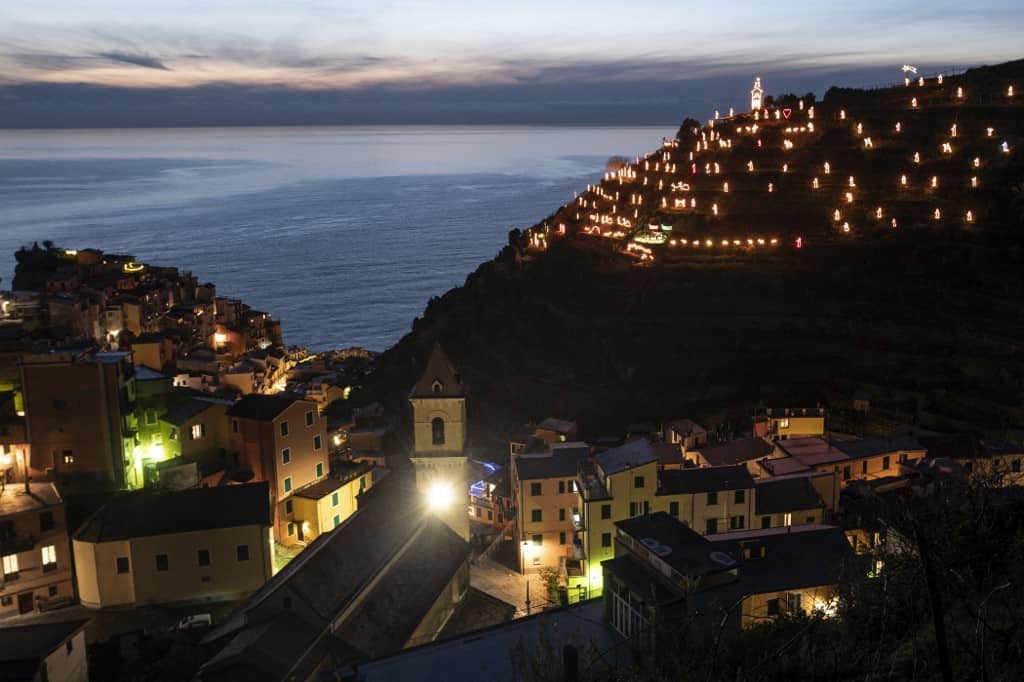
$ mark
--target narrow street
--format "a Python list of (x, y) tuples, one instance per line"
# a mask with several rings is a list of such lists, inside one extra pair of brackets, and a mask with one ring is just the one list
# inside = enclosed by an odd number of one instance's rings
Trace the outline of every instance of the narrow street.
[[(515, 544), (506, 541), (492, 557), (484, 557), (475, 560), (471, 567), (470, 582), (473, 587), (490, 595), (516, 607), (515, 618), (537, 613), (549, 604), (546, 588), (538, 573), (522, 574), (516, 569)], [(528, 583), (530, 604), (528, 609), (526, 602)]]

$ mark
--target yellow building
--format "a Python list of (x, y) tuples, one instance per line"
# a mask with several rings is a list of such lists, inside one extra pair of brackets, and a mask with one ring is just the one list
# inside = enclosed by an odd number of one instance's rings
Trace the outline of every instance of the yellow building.
[(269, 483), (259, 483), (168, 492), (140, 491), (118, 495), (86, 521), (72, 539), (80, 603), (91, 608), (169, 603), (198, 600), (223, 600), (243, 597), (258, 589), (271, 577), (272, 555), (270, 532), (272, 522)]
[[(579, 483), (582, 515), (582, 531), (580, 540), (585, 558), (584, 571), (578, 582), (586, 587), (588, 596), (599, 596), (602, 584), (601, 562), (613, 557), (615, 522), (644, 514), (653, 511), (653, 504), (658, 486), (658, 454), (646, 439), (639, 439), (598, 454), (581, 468)], [(577, 581), (570, 581), (570, 586), (574, 588)]]
[(64, 503), (53, 483), (10, 483), (3, 487), (0, 497), (0, 618), (31, 612), (71, 601), (74, 597), (72, 565)]
[(467, 514), (469, 499), (466, 465), (466, 413), (465, 390), (458, 375), (440, 345), (435, 345), (422, 374), (410, 393), (409, 400), (413, 410), (414, 452), (409, 456), (415, 468), (417, 488), (431, 499), (434, 510), (462, 539), (469, 540), (469, 522)]
[(754, 436), (765, 437), (774, 440), (815, 436), (820, 437), (826, 435), (826, 414), (825, 409), (820, 407), (806, 408), (794, 408), (777, 407), (757, 409), (754, 414)]
[[(319, 481), (296, 492), (291, 499), (293, 507), (292, 519), (289, 523), (302, 525), (302, 535), (309, 543), (322, 533), (335, 529), (358, 509), (357, 497), (373, 485), (373, 465), (359, 462), (337, 462), (335, 465), (338, 471)], [(288, 535), (296, 535), (296, 529), (287, 529)]]

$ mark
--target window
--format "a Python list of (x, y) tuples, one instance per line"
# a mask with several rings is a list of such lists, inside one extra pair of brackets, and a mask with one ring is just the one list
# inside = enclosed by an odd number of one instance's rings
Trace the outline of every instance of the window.
[(336, 527), (341, 524), (341, 519), (340, 515), (334, 515), (333, 520), (333, 526)]
[(191, 436), (192, 440), (202, 440), (205, 436), (205, 424), (198, 423), (191, 426)]
[(538, 509), (531, 510), (531, 522), (542, 522), (542, 510)]
[(432, 431), (432, 445), (445, 445), (445, 426), (444, 421), (441, 417), (436, 417), (431, 421)]
[(566, 543), (566, 534), (564, 531), (559, 533), (559, 544), (561, 545), (565, 545)]
[(152, 425), (156, 424), (157, 420), (157, 414), (155, 410), (145, 410), (145, 423), (148, 425)]
[(291, 522), (290, 521), (287, 525), (287, 534), (290, 538), (291, 537), (295, 535), (295, 524)]
[(790, 422), (788, 418), (784, 419), (780, 419), (778, 422), (778, 428), (783, 429), (788, 429), (790, 426)]
[(673, 501), (669, 503), (669, 514), (678, 518), (679, 514), (679, 501)]
[(331, 504), (335, 507), (339, 505), (340, 500), (339, 493), (335, 491), (332, 495), (331, 500)]
[(611, 504), (602, 504), (601, 507), (601, 519), (611, 519)]
[(784, 515), (783, 525), (786, 526), (791, 526), (792, 524), (792, 517), (791, 513), (786, 512)]
[(649, 510), (649, 504), (646, 500), (641, 502), (630, 502), (630, 517), (638, 516), (642, 514), (647, 514)]
[(287, 421), (282, 421), (279, 428), (280, 430), (280, 436), (285, 437), (289, 436), (289, 425)]
[(846, 481), (850, 480), (852, 476), (851, 467), (849, 466), (843, 466), (842, 477), (845, 482)]
[(58, 590), (57, 586), (53, 585), (52, 585), (48, 587), (48, 596), (52, 597), (57, 595), (58, 594)]
[(315, 466), (315, 475), (317, 479), (323, 476), (324, 467), (322, 462), (318, 462)]
[(863, 461), (862, 462), (862, 475), (867, 475), (868, 471), (868, 464), (866, 460), (865, 460)]
[(199, 566), (210, 566), (210, 554), (208, 550), (204, 549), (200, 549), (197, 553), (197, 562)]
[(543, 536), (539, 534), (532, 535), (532, 542), (534, 546), (542, 546), (543, 542)]
[(482, 511), (480, 507), (477, 506), (473, 508), (475, 511), (475, 516), (477, 517), (481, 517), (482, 515)]
[(169, 431), (168, 438), (169, 436), (169, 440), (174, 441), (178, 440), (178, 430), (172, 427)]
[(284, 509), (286, 514), (293, 514), (293, 500), (289, 499), (284, 502)]
[(802, 611), (802, 595), (799, 593), (790, 593), (786, 595), (787, 607), (787, 611), (790, 613), (797, 613)]
[(283, 488), (286, 493), (292, 490), (292, 477), (286, 477), (283, 482)]
[(559, 521), (565, 521), (566, 519), (566, 511), (564, 508), (560, 508), (559, 511)]
[(602, 533), (601, 538), (601, 546), (606, 548), (612, 546), (611, 537), (611, 533)]
[(890, 457), (888, 456), (884, 456), (882, 460), (882, 470), (888, 470), (890, 467)]
[(574, 493), (579, 493), (577, 483), (575, 479), (569, 481), (569, 483), (571, 492)]
[(1011, 462), (1011, 472), (1015, 473), (1019, 473), (1021, 470), (1021, 459), (1016, 459)]
[(558, 480), (558, 493), (561, 494), (565, 493), (565, 482), (560, 480), (559, 482)]
[(42, 563), (44, 572), (56, 569), (56, 561), (57, 563), (55, 545), (48, 545), (41, 548)]
[(780, 601), (778, 598), (767, 600), (767, 615), (771, 617), (778, 616), (780, 612)]
[(494, 520), (493, 519), (493, 513), (491, 510), (487, 510), (487, 519), (490, 521)]
[(640, 489), (644, 488), (645, 483), (644, 476), (637, 475), (639, 476), (634, 476), (634, 488)]
[(435, 380), (432, 385), (432, 392), (435, 394), (440, 394), (443, 389), (443, 385), (439, 380)]
[(745, 515), (738, 515), (730, 517), (730, 530), (740, 530), (745, 528)]
[(249, 560), (249, 549), (248, 545), (238, 545), (236, 549), (236, 554), (238, 562), (244, 562)]
[(745, 490), (735, 490), (734, 493), (734, 504), (741, 504), (745, 503)]
[(907, 453), (899, 453), (898, 458), (899, 463), (902, 464), (906, 464), (908, 460), (908, 456)]
[(232, 432), (237, 433), (239, 432), (239, 424), (237, 419), (232, 419)]
[(705, 530), (707, 535), (712, 535), (718, 533), (718, 520), (713, 518), (706, 520), (706, 528)]
[(813, 516), (807, 516), (805, 521), (807, 524), (811, 524), (815, 523), (815, 517)]
[(63, 456), (63, 460), (64, 464), (68, 465), (73, 464), (75, 460), (72, 450), (63, 450), (62, 454)]
[(290, 448), (284, 448), (281, 452), (282, 464), (285, 465), (289, 464), (291, 460)]
[(16, 577), (19, 571), (18, 558), (16, 554), (12, 554), (3, 557), (2, 561), (3, 571), (4, 578)]
[(129, 561), (128, 557), (116, 557), (116, 570), (117, 574), (125, 574), (129, 573), (130, 567)]
[(764, 516), (761, 520), (761, 529), (767, 529), (771, 527), (771, 516)]
[(9, 606), (13, 604), (13, 598), (10, 596), (4, 596), (0, 598), (0, 606)]
[(169, 562), (168, 555), (164, 554), (157, 554), (155, 557), (156, 570), (159, 572), (165, 572), (169, 570)]
[(709, 492), (707, 495), (707, 505), (711, 506), (718, 504), (718, 499), (717, 492)]
[(307, 411), (305, 414), (305, 423), (307, 427), (314, 425), (314, 411)]
[(322, 436), (318, 434), (314, 437), (313, 442), (313, 447), (314, 451), (318, 451), (322, 449)]
[(46, 532), (52, 530), (54, 527), (54, 519), (53, 512), (47, 511), (40, 513), (39, 517), (40, 523), (40, 532)]
[(534, 482), (530, 484), (530, 492), (531, 496), (538, 496), (542, 494), (542, 484), (539, 482)]

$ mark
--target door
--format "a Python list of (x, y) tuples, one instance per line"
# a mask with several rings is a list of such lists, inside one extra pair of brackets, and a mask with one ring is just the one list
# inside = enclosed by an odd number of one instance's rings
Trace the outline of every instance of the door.
[(34, 608), (33, 592), (27, 592), (18, 595), (18, 604), (19, 614), (24, 614), (32, 612)]
[(299, 520), (296, 525), (297, 538), (299, 542), (303, 542), (304, 540), (303, 523)]

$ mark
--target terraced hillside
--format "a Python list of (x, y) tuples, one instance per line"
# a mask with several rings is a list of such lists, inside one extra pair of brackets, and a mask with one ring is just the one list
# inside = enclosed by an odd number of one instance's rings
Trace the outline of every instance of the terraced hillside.
[(724, 407), (813, 396), (837, 401), (860, 386), (869, 386), (894, 417), (937, 426), (965, 426), (997, 430), (1022, 424), (1024, 315), (1024, 61), (873, 91), (831, 89), (821, 102), (782, 99), (777, 106), (681, 128), (679, 138), (617, 170), (529, 230), (510, 234), (510, 245), (457, 288), (431, 303), (411, 333), (383, 356), (370, 396), (396, 399), (433, 339), (441, 338), (475, 390), (482, 423), (492, 426), (488, 415), (514, 411), (529, 417), (553, 413), (580, 418), (585, 429), (611, 431), (627, 423), (686, 414), (699, 417)]

